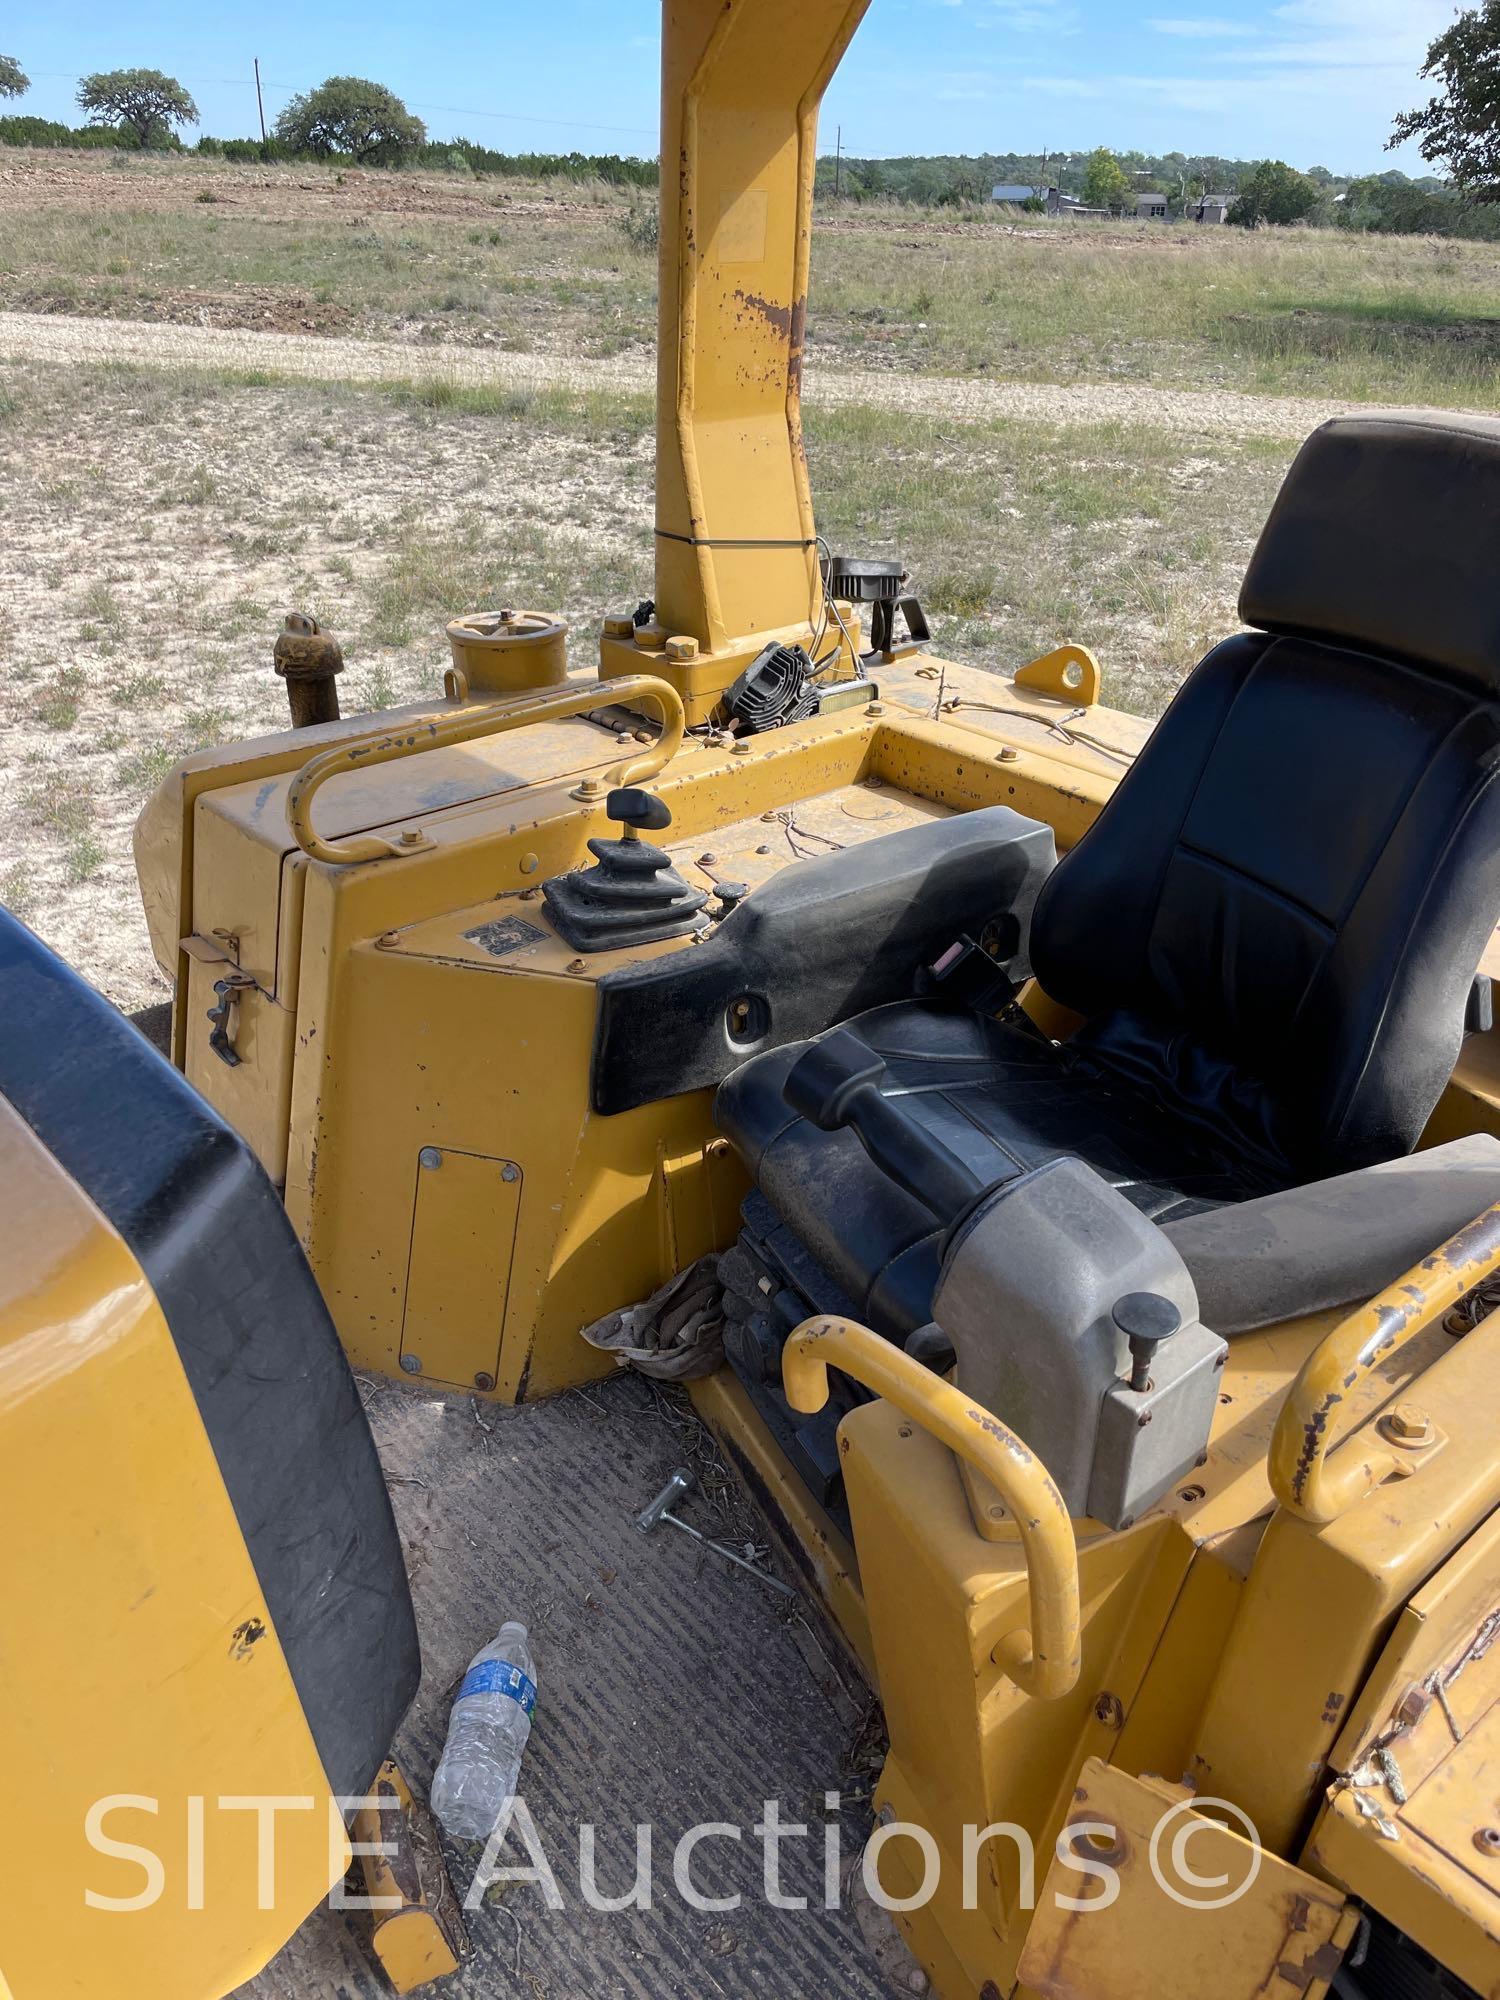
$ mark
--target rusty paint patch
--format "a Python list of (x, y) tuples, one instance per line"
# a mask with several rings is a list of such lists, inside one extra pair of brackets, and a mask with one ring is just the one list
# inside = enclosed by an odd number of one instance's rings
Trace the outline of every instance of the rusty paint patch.
[(784, 306), (753, 293), (737, 288), (733, 295), (738, 302), (761, 317), (780, 338), (791, 346), (800, 346), (800, 332), (805, 323), (805, 301), (797, 301)]
[(800, 398), (805, 342), (806, 312), (806, 297), (793, 301), (790, 337), (790, 346), (788, 366), (788, 391)]
[(1330, 1983), (1343, 1962), (1344, 1951), (1330, 1941), (1326, 1941), (1311, 1952), (1305, 1961), (1299, 1964), (1285, 1960), (1279, 1961), (1276, 1967), (1276, 1974), (1293, 1993), (1305, 1993), (1315, 1980)]

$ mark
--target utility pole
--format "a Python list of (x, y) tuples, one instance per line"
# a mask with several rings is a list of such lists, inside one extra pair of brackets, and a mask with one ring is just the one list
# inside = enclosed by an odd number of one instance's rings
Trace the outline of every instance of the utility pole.
[(841, 196), (841, 124), (836, 127), (836, 163), (835, 196), (837, 201)]
[(267, 137), (264, 113), (258, 57), (254, 59), (254, 71), (261, 136), (263, 145), (267, 143)]

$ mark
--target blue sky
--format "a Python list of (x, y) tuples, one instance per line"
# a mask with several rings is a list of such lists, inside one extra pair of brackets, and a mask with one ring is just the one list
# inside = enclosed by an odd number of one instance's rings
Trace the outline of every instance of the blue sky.
[[(1230, 0), (1141, 0), (1133, 10), (1114, 0), (876, 0), (825, 101), (823, 137), (831, 150), (836, 122), (854, 154), (1058, 150), (1095, 145), (1285, 159), (1359, 172), (1394, 165), (1425, 172), (1413, 149), (1389, 156), (1382, 151), (1393, 114), (1424, 97), (1416, 73), (1429, 41), (1454, 18), (1455, 0)], [(189, 84), (209, 132), (230, 136), (255, 129), (251, 58), (260, 55), (269, 121), (291, 90), (346, 71), (385, 81), (425, 117), (434, 136), (462, 134), (506, 150), (654, 151), (658, 9), (652, 0), (551, 0), (544, 8), (514, 0), (362, 0), (277, 0), (209, 5), (200, 0), (66, 0), (50, 7), (22, 0), (0, 28), (0, 48), (19, 57), (35, 85), (19, 109), (70, 119), (73, 81), (84, 70), (140, 65), (163, 68)]]

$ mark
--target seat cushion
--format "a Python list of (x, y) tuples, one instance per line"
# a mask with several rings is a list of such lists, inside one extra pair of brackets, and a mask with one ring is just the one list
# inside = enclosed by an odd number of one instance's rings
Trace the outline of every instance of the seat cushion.
[[(1147, 1095), (1110, 1081), (1088, 1060), (1050, 1042), (1019, 1015), (1003, 1021), (908, 1000), (865, 1012), (845, 1026), (887, 1063), (883, 1093), (901, 1096), (907, 1109), (989, 1186), (1063, 1155), (1079, 1156), (1154, 1220), (1164, 1221), (1269, 1190), (1264, 1170), (1168, 1115)], [(764, 1194), (875, 1329), (899, 1339), (929, 1320), (945, 1225), (875, 1167), (851, 1130), (821, 1131), (785, 1104), (784, 1080), (808, 1044), (803, 1042), (752, 1059), (728, 1077), (717, 1095), (715, 1116)]]

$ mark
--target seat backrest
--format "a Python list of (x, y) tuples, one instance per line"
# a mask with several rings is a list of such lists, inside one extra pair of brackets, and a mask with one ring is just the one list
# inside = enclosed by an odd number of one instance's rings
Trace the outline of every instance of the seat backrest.
[(1383, 414), (1332, 421), (1307, 440), (1286, 479), (1249, 565), (1239, 604), (1248, 631), (1221, 643), (1190, 676), (1096, 824), (1046, 883), (1033, 916), (1032, 961), (1043, 988), (1185, 1087), (1215, 1072), (1214, 1090), (1299, 1173), (1334, 1171), (1409, 1152), (1419, 1136), (1459, 1053), (1467, 995), (1500, 904), (1500, 421)]

